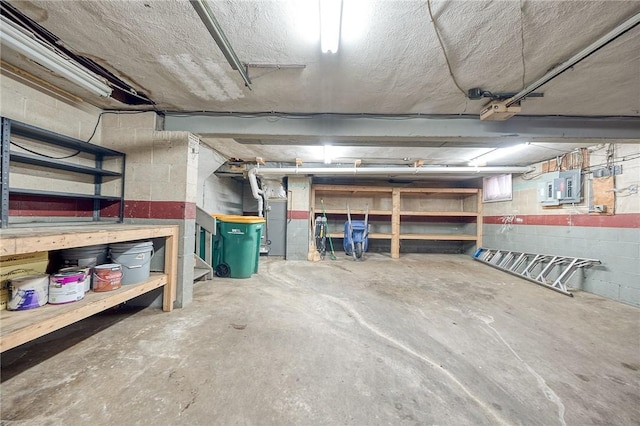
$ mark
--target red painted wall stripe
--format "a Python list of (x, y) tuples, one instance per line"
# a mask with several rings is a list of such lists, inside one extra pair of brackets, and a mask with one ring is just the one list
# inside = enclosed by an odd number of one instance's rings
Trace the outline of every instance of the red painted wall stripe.
[(126, 200), (124, 218), (166, 219), (195, 219), (196, 215), (196, 207), (195, 203), (191, 203), (171, 201), (144, 201)]
[[(91, 217), (93, 213), (93, 202), (89, 200), (77, 200), (54, 197), (39, 198), (28, 196), (15, 196), (10, 199), (9, 216), (24, 217)], [(164, 219), (196, 219), (196, 204), (176, 201), (147, 201), (125, 200), (125, 218)], [(119, 202), (102, 202), (101, 215), (105, 217), (119, 217)]]
[(309, 217), (309, 211), (305, 210), (301, 211), (302, 210), (289, 210), (287, 213), (287, 218), (292, 220), (299, 219), (308, 219)]
[(36, 201), (26, 198), (11, 197), (9, 205), (9, 216), (32, 217), (92, 217), (93, 203), (88, 200), (73, 200), (48, 198), (42, 201)]
[(483, 216), (483, 224), (496, 224), (500, 225), (507, 223), (514, 225), (532, 225), (555, 226), (571, 226), (594, 227), (629, 228), (640, 228), (640, 213), (629, 213), (627, 214), (618, 214), (609, 216), (605, 215), (588, 215), (584, 214), (568, 215), (515, 215), (513, 220), (506, 222), (505, 219), (509, 216)]

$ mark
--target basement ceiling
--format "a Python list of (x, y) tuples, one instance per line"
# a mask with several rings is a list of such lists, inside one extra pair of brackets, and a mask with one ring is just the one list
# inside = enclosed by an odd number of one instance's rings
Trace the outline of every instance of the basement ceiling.
[[(413, 1), (369, 1), (343, 0), (342, 29), (338, 53), (324, 54), (320, 52), (318, 1), (251, 0), (207, 2), (252, 81), (251, 91), (229, 64), (188, 0), (82, 1), (9, 1), (12, 6), (57, 36), (72, 52), (90, 58), (155, 103), (153, 109), (167, 113), (174, 127), (195, 132), (207, 144), (228, 157), (249, 160), (261, 157), (268, 161), (290, 162), (297, 158), (317, 162), (320, 145), (334, 143), (336, 161), (402, 164), (425, 158), (427, 164), (459, 165), (495, 148), (517, 142), (533, 142), (527, 151), (501, 161), (506, 165), (520, 165), (551, 158), (576, 148), (595, 144), (592, 138), (558, 132), (551, 137), (525, 140), (512, 131), (505, 131), (501, 138), (487, 137), (468, 140), (461, 135), (418, 135), (409, 142), (402, 135), (370, 133), (350, 145), (348, 136), (333, 142), (322, 129), (301, 139), (297, 133), (242, 134), (247, 125), (238, 125), (231, 136), (198, 130), (180, 119), (196, 113), (211, 112), (254, 118), (254, 114), (271, 114), (276, 121), (284, 115), (313, 119), (319, 114), (365, 115), (372, 120), (425, 117), (451, 118), (452, 127), (461, 116), (475, 121), (488, 98), (473, 100), (466, 95), (471, 87), (494, 93), (516, 93), (640, 11), (640, 1)], [(561, 128), (565, 116), (604, 121), (623, 116), (628, 130), (640, 130), (640, 26), (636, 26), (536, 91), (545, 96), (523, 100), (521, 116), (556, 117)], [(144, 109), (150, 106), (134, 106), (88, 94), (6, 48), (2, 48), (3, 74), (9, 64), (46, 80), (102, 108), (118, 110)], [(640, 143), (640, 136), (619, 135), (613, 129), (598, 140)], [(204, 115), (199, 118), (215, 128), (214, 118)]]

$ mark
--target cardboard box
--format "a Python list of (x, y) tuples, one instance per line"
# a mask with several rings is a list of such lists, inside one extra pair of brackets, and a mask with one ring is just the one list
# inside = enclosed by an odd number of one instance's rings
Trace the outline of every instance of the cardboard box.
[(12, 279), (21, 276), (46, 273), (48, 262), (48, 252), (38, 252), (18, 255), (0, 256), (0, 310), (6, 309), (6, 305), (8, 298), (8, 282)]

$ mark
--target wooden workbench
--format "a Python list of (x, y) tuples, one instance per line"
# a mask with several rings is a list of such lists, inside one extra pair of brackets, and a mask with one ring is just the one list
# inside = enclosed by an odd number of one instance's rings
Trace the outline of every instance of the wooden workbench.
[(76, 322), (160, 287), (164, 287), (163, 292), (163, 311), (172, 311), (176, 295), (179, 226), (107, 224), (108, 225), (91, 225), (19, 228), (2, 229), (0, 240), (0, 256), (12, 255), (129, 241), (159, 238), (165, 238), (164, 273), (151, 273), (149, 279), (140, 283), (122, 286), (120, 289), (108, 292), (88, 292), (82, 301), (61, 305), (47, 305), (27, 311), (0, 311), (0, 353)]

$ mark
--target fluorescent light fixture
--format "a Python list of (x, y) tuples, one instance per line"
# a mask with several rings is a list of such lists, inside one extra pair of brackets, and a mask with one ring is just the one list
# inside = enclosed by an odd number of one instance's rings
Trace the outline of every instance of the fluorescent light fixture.
[(76, 62), (57, 53), (44, 43), (27, 34), (23, 29), (2, 15), (2, 25), (0, 28), (0, 39), (3, 45), (21, 54), (81, 87), (93, 93), (103, 97), (109, 97), (113, 90), (102, 80), (95, 74), (86, 69)]
[(321, 46), (321, 51), (324, 53), (336, 53), (338, 50), (340, 39), (341, 24), (342, 16), (342, 0), (320, 0), (320, 24)]
[(489, 162), (505, 157), (518, 152), (522, 150), (527, 147), (530, 143), (524, 143), (502, 148), (498, 148), (481, 155), (469, 161), (468, 165), (474, 167), (485, 166)]
[(324, 145), (324, 164), (331, 164), (332, 160), (333, 148), (331, 145)]

